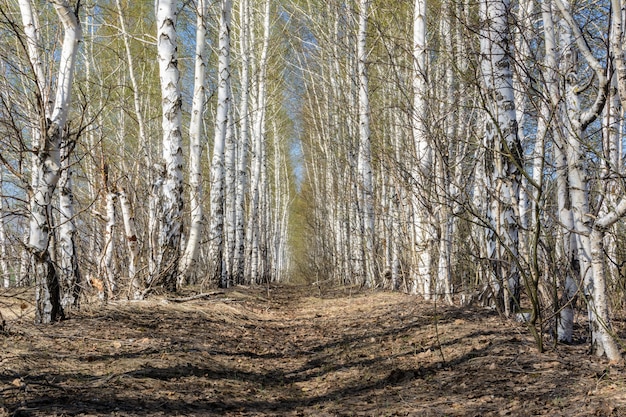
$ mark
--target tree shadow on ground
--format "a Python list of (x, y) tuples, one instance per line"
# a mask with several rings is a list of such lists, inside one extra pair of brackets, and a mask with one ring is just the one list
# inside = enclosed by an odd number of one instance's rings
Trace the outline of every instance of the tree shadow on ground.
[(250, 311), (242, 304), (220, 305), (197, 301), (184, 306), (140, 305), (118, 306), (46, 328), (26, 328), (23, 336), (5, 339), (6, 351), (15, 350), (4, 358), (4, 371), (0, 376), (4, 409), (10, 414), (40, 416), (83, 415), (151, 416), (172, 415), (494, 415), (503, 412), (513, 415), (561, 415), (561, 405), (578, 401), (584, 404), (569, 415), (587, 415), (605, 404), (603, 400), (586, 397), (589, 385), (626, 386), (624, 377), (602, 363), (587, 360), (578, 347), (570, 347), (569, 357), (558, 352), (539, 356), (520, 324), (505, 322), (491, 310), (434, 306), (399, 294), (361, 293), (352, 298), (324, 298), (324, 308), (317, 306), (307, 290), (288, 288), (284, 293), (275, 288), (271, 310), (266, 314), (268, 301), (259, 296)]

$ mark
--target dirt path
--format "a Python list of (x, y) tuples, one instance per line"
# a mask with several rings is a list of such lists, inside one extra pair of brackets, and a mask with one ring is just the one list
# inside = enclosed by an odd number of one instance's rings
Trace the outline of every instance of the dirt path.
[(0, 388), (2, 392), (0, 415), (65, 416), (192, 416), (215, 415), (240, 416), (269, 415), (370, 416), (523, 416), (527, 415), (564, 416), (626, 416), (626, 376), (623, 368), (587, 356), (583, 345), (561, 347), (557, 350), (538, 355), (523, 326), (502, 321), (495, 313), (486, 310), (437, 307), (402, 294), (381, 292), (351, 293), (348, 289), (320, 292), (314, 287), (279, 286), (271, 289), (239, 288), (205, 299), (177, 302), (163, 300), (109, 305), (106, 309), (85, 309), (71, 319), (52, 326), (34, 327), (25, 320), (9, 323), (9, 334), (2, 337)]

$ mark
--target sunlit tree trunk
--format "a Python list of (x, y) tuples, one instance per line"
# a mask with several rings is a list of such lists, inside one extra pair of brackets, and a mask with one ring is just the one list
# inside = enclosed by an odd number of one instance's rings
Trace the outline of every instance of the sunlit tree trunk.
[[(571, 43), (566, 43), (568, 37), (561, 38), (562, 54), (561, 61), (564, 66), (562, 72), (565, 79), (565, 99), (566, 121), (564, 151), (567, 168), (568, 191), (570, 197), (573, 222), (573, 229), (576, 234), (576, 247), (575, 258), (587, 300), (590, 328), (594, 350), (599, 354), (608, 353), (604, 351), (605, 334), (600, 328), (607, 325), (608, 314), (604, 317), (606, 311), (605, 277), (596, 254), (602, 244), (592, 240), (600, 235), (603, 239), (605, 226), (601, 226), (605, 219), (596, 221), (596, 226), (588, 220), (596, 215), (590, 212), (589, 191), (589, 181), (584, 167), (585, 157), (583, 145), (581, 141), (588, 126), (598, 118), (606, 104), (608, 88), (608, 81), (605, 70), (589, 48), (580, 28), (570, 12), (569, 5), (559, 0), (554, 0), (567, 27), (562, 27), (561, 34), (573, 35), (575, 46)], [(577, 57), (578, 51), (583, 56), (587, 64), (594, 73), (597, 81), (597, 91), (588, 108), (583, 111), (580, 96), (581, 86), (578, 81), (579, 66)], [(602, 230), (595, 230), (597, 226)]]
[(426, 0), (415, 0), (413, 15), (413, 71), (412, 130), (416, 159), (412, 173), (413, 187), (412, 195), (414, 221), (415, 247), (417, 254), (417, 262), (412, 292), (421, 294), (428, 300), (432, 295), (432, 278), (433, 260), (432, 255), (434, 232), (430, 214), (430, 198), (431, 172), (433, 164), (432, 148), (429, 142), (426, 128), (427, 106), (426, 94), (429, 88), (427, 77), (426, 12)]
[(48, 323), (65, 317), (61, 303), (59, 279), (49, 248), (52, 227), (51, 222), (51, 200), (60, 176), (60, 147), (69, 111), (72, 84), (79, 44), (81, 40), (81, 30), (76, 14), (66, 1), (56, 0), (51, 2), (64, 29), (64, 35), (61, 52), (59, 56), (59, 68), (56, 77), (56, 91), (52, 107), (47, 104), (48, 97), (43, 94), (46, 88), (43, 76), (43, 67), (38, 48), (39, 40), (36, 19), (30, 1), (23, 0), (19, 3), (28, 46), (29, 58), (34, 69), (36, 84), (41, 102), (39, 139), (34, 146), (34, 156), (33, 187), (30, 205), (30, 228), (29, 247), (35, 259), (36, 267), (36, 322)]
[[(235, 136), (234, 115), (235, 111), (233, 102), (231, 103), (225, 140), (225, 156), (224, 160), (225, 170), (225, 183), (224, 216), (225, 220), (224, 233), (224, 267), (223, 280), (224, 286), (229, 287), (234, 284), (234, 275), (235, 267), (234, 258), (236, 242), (236, 211), (237, 153), (237, 140)], [(232, 96), (232, 89), (230, 95)]]
[[(600, 356), (606, 355), (611, 361), (622, 361), (623, 359), (610, 322), (606, 273), (604, 241), (606, 232), (610, 227), (626, 216), (626, 197), (621, 197), (618, 202), (609, 197), (603, 203), (608, 206), (594, 222), (589, 236), (591, 261), (593, 270), (592, 299), (588, 308), (593, 309), (590, 319), (590, 323), (592, 335), (592, 350), (595, 355)], [(624, 107), (626, 103), (626, 58), (623, 46), (625, 38), (623, 18), (625, 8), (621, 0), (612, 0), (613, 27), (611, 29), (611, 51), (614, 57), (617, 79), (617, 89), (620, 99), (620, 103), (612, 102), (606, 112), (612, 112), (611, 107)], [(617, 145), (605, 144), (605, 151), (609, 154), (605, 163), (609, 165), (608, 170), (613, 170), (617, 175), (621, 170), (621, 161), (616, 161), (615, 154), (619, 154)], [(589, 51), (584, 49), (584, 45), (579, 45), (585, 57), (598, 73), (600, 69), (597, 65), (589, 56)], [(613, 186), (611, 176), (604, 179), (606, 188)], [(575, 26), (572, 17), (567, 15), (570, 25)], [(603, 79), (599, 78), (599, 88), (602, 88)], [(586, 289), (589, 287), (585, 281)], [(594, 113), (588, 113), (593, 117)]]
[(106, 286), (106, 295), (108, 299), (113, 299), (117, 290), (117, 270), (114, 257), (116, 249), (115, 244), (115, 238), (114, 234), (116, 223), (116, 217), (115, 202), (117, 195), (109, 190), (106, 194), (105, 212), (106, 210), (105, 219), (106, 223), (103, 242), (104, 246), (100, 264), (100, 275), (104, 278)]
[(217, 111), (215, 121), (215, 132), (211, 171), (211, 187), (210, 194), (211, 206), (209, 240), (209, 271), (211, 281), (223, 287), (227, 284), (223, 281), (224, 273), (224, 264), (223, 260), (224, 254), (224, 194), (225, 170), (224, 166), (225, 146), (230, 103), (230, 36), (231, 2), (227, 0), (223, 0), (221, 4), (218, 56), (218, 96)]
[(438, 213), (439, 243), (439, 258), (437, 262), (436, 291), (438, 297), (443, 296), (448, 304), (452, 304), (453, 300), (452, 275), (452, 255), (454, 232), (454, 205), (458, 197), (457, 193), (453, 186), (452, 181), (455, 170), (460, 170), (461, 164), (456, 163), (457, 149), (460, 145), (458, 130), (460, 120), (455, 110), (458, 104), (455, 100), (456, 96), (453, 66), (455, 65), (455, 50), (459, 48), (454, 42), (452, 26), (453, 17), (452, 6), (448, 0), (443, 3), (443, 16), (441, 20), (440, 34), (445, 40), (446, 48), (448, 52), (444, 66), (444, 82), (442, 91), (445, 98), (442, 102), (443, 112), (447, 115), (443, 129), (445, 137), (438, 145), (442, 151), (437, 153), (436, 178), (435, 182), (436, 186), (437, 204), (435, 209)]
[(148, 204), (148, 243), (148, 276), (146, 280), (150, 286), (154, 283), (158, 281), (159, 275), (158, 270), (163, 254), (159, 249), (161, 216), (163, 216), (163, 184), (165, 176), (165, 166), (161, 163), (156, 163), (151, 167), (153, 174), (149, 177), (152, 178), (151, 189)]
[(485, 173), (489, 182), (488, 187), (489, 199), (487, 211), (488, 231), (487, 243), (488, 247), (487, 255), (495, 271), (495, 277), (504, 290), (502, 295), (497, 296), (501, 299), (505, 314), (509, 315), (519, 307), (520, 285), (517, 263), (519, 239), (518, 235), (519, 219), (516, 209), (518, 202), (521, 177), (521, 147), (518, 136), (518, 127), (516, 119), (510, 52), (510, 35), (507, 18), (510, 6), (508, 0), (483, 0), (480, 5), (481, 19), (486, 25), (481, 34), (481, 67), (486, 91), (485, 142)]
[(159, 234), (159, 251), (158, 280), (168, 291), (176, 291), (182, 232), (183, 198), (183, 164), (181, 111), (182, 99), (179, 83), (180, 77), (178, 66), (176, 25), (177, 21), (178, 4), (177, 0), (157, 0), (156, 9), (158, 60), (161, 86), (162, 104), (162, 131), (163, 135), (162, 156), (165, 167), (165, 176), (162, 187), (163, 200)]
[(126, 20), (124, 16), (120, 0), (115, 0), (117, 9), (119, 22), (126, 55), (126, 63), (128, 66), (128, 76), (131, 82), (133, 93), (133, 108), (138, 127), (138, 137), (145, 161), (145, 166), (150, 167), (152, 163), (151, 153), (149, 149), (151, 145), (150, 139), (146, 133), (146, 125), (141, 107), (141, 97), (139, 84), (137, 78), (135, 67), (135, 59), (133, 56), (129, 39), (130, 37), (126, 27)]
[(359, 20), (357, 36), (357, 68), (359, 92), (358, 97), (359, 123), (359, 138), (357, 172), (358, 191), (359, 195), (361, 224), (361, 250), (363, 254), (363, 283), (367, 288), (376, 285), (375, 244), (374, 245), (375, 224), (373, 194), (373, 178), (370, 129), (370, 109), (367, 64), (368, 53), (367, 48), (367, 23), (369, 11), (370, 0), (360, 0), (359, 7)]
[(189, 131), (190, 148), (189, 161), (190, 206), (191, 218), (187, 243), (179, 267), (178, 285), (183, 285), (194, 271), (197, 260), (203, 222), (203, 207), (202, 170), (201, 159), (203, 144), (203, 121), (204, 105), (206, 98), (206, 71), (207, 67), (206, 28), (205, 18), (207, 11), (207, 0), (198, 0), (196, 6), (196, 44), (195, 53), (194, 88)]
[[(18, 286), (26, 286), (31, 284), (31, 272), (33, 264), (33, 260), (30, 251), (26, 250), (22, 250), (20, 258), (20, 262), (18, 282)], [(23, 237), (22, 242), (24, 247), (28, 247), (29, 237), (28, 230)]]
[(261, 208), (265, 198), (264, 192), (266, 188), (262, 178), (265, 153), (266, 125), (266, 109), (267, 99), (266, 95), (267, 85), (267, 61), (271, 26), (270, 21), (270, 10), (271, 4), (270, 0), (266, 0), (264, 4), (263, 25), (263, 42), (258, 67), (259, 74), (256, 83), (257, 91), (255, 107), (253, 114), (254, 125), (252, 134), (251, 185), (250, 212), (246, 234), (249, 267), (249, 279), (253, 282), (258, 282), (261, 273), (260, 269), (261, 263), (260, 259), (261, 253), (261, 233), (264, 226), (261, 222), (265, 219)]
[(233, 258), (233, 282), (242, 284), (244, 279), (245, 259), (245, 197), (247, 189), (247, 174), (249, 131), (249, 95), (250, 83), (249, 76), (250, 60), (249, 39), (250, 21), (248, 0), (240, 0), (240, 19), (239, 50), (241, 61), (240, 83), (241, 87), (239, 109), (239, 137), (237, 149), (235, 205), (235, 244)]
[(124, 188), (119, 187), (118, 192), (118, 196), (121, 208), (126, 240), (129, 254), (128, 275), (130, 286), (130, 297), (134, 300), (138, 300), (143, 297), (141, 280), (137, 274), (137, 270), (139, 259), (139, 244), (134, 215), (132, 209), (131, 205)]
[(595, 223), (590, 236), (591, 258), (593, 270), (593, 293), (592, 291), (594, 313), (593, 320), (590, 324), (593, 338), (592, 341), (592, 351), (597, 356), (601, 356), (606, 355), (610, 360), (617, 361), (622, 360), (621, 352), (614, 338), (615, 336), (610, 322), (606, 283), (605, 264), (604, 265), (605, 255), (603, 245), (606, 229), (613, 224), (626, 215), (626, 199), (622, 199), (619, 205), (612, 211), (600, 219)]
[(3, 168), (0, 166), (0, 272), (2, 275), (2, 281), (4, 288), (8, 288), (10, 285), (10, 276), (7, 252), (7, 244), (8, 246), (5, 227), (5, 223), (4, 195)]
[[(609, 210), (617, 205), (621, 192), (619, 179), (623, 175), (622, 152), (623, 111), (620, 100), (617, 77), (614, 68), (609, 68), (609, 78), (611, 82), (607, 103), (603, 117), (603, 147), (602, 178), (604, 178), (603, 190), (604, 200), (599, 212), (600, 216), (606, 215)], [(619, 266), (619, 254), (618, 231), (614, 226), (605, 233), (604, 249), (607, 259), (606, 268), (608, 282), (616, 282), (620, 275)], [(613, 35), (613, 42), (620, 42), (619, 37)]]
[(72, 175), (72, 168), (70, 162), (71, 149), (75, 144), (66, 137), (62, 140), (61, 155), (61, 173), (59, 181), (59, 210), (60, 214), (59, 237), (61, 255), (60, 264), (60, 273), (62, 293), (62, 304), (64, 309), (78, 306), (81, 281), (77, 255), (75, 238), (76, 234), (74, 202)]
[[(527, 87), (530, 83), (529, 66), (531, 54), (531, 43), (535, 41), (537, 37), (533, 30), (533, 21), (535, 14), (533, 0), (521, 0), (515, 13), (517, 25), (513, 27), (514, 41), (514, 50), (513, 55), (515, 59), (512, 60), (514, 101), (515, 105), (516, 119), (518, 127), (517, 133), (519, 142), (524, 149), (532, 149), (533, 144), (529, 140), (532, 135), (527, 135), (529, 114), (530, 95)], [(531, 205), (531, 184), (527, 175), (522, 175), (520, 179), (519, 195), (517, 211), (519, 220), (518, 241), (519, 265), (524, 274), (529, 274), (528, 261), (530, 257), (530, 243), (529, 212)], [(520, 165), (520, 171), (526, 170), (526, 166)]]
[[(563, 271), (562, 283), (563, 287), (562, 296), (556, 308), (557, 314), (557, 337), (559, 341), (571, 343), (573, 335), (574, 313), (573, 302), (578, 290), (574, 258), (575, 256), (576, 241), (572, 232), (574, 228), (570, 198), (568, 190), (567, 165), (564, 148), (564, 138), (565, 132), (563, 124), (555, 122), (562, 106), (558, 83), (559, 66), (557, 59), (558, 48), (553, 14), (552, 1), (547, 0), (542, 2), (543, 35), (545, 43), (545, 67), (544, 74), (546, 86), (546, 102), (541, 105), (541, 116), (538, 122), (537, 140), (541, 140), (551, 133), (554, 137), (554, 155), (556, 174), (556, 180), (557, 214), (560, 222), (563, 226), (559, 232), (556, 244), (558, 259)], [(536, 142), (533, 160), (533, 178), (535, 182), (539, 181), (543, 171), (543, 163), (545, 156)], [(571, 44), (571, 35), (562, 21), (559, 25), (559, 40), (564, 44)], [(538, 216), (538, 206), (539, 188), (536, 188), (533, 203), (531, 224), (536, 225), (540, 220)], [(569, 65), (566, 61), (562, 61), (563, 66)]]

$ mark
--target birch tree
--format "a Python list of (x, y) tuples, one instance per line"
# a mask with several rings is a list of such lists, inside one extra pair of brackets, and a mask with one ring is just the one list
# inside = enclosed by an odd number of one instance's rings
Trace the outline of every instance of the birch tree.
[(371, 161), (370, 114), (367, 62), (367, 23), (370, 0), (360, 0), (358, 14), (357, 53), (358, 94), (359, 134), (358, 161), (358, 178), (360, 211), (361, 247), (364, 273), (363, 282), (365, 286), (370, 287), (375, 285), (376, 275), (374, 233), (374, 214), (373, 175)]
[(250, 189), (250, 205), (248, 221), (246, 232), (248, 272), (249, 279), (253, 282), (260, 282), (261, 276), (261, 250), (262, 240), (261, 233), (264, 227), (262, 205), (265, 199), (265, 192), (266, 188), (263, 182), (263, 176), (265, 152), (266, 123), (267, 87), (267, 64), (271, 26), (270, 22), (271, 2), (267, 0), (263, 4), (263, 35), (262, 46), (258, 64), (258, 73), (255, 84), (256, 95), (252, 115), (252, 132)]
[(59, 182), (59, 210), (60, 214), (59, 237), (61, 254), (60, 271), (62, 295), (62, 305), (65, 310), (78, 306), (81, 284), (75, 236), (76, 236), (74, 201), (72, 174), (72, 169), (70, 161), (70, 157), (74, 142), (68, 138), (66, 134), (61, 146), (61, 172)]
[(487, 211), (487, 256), (491, 264), (491, 284), (496, 297), (500, 299), (507, 315), (519, 308), (520, 285), (517, 261), (519, 240), (518, 235), (518, 214), (514, 211), (518, 203), (521, 175), (521, 147), (518, 136), (518, 127), (516, 118), (509, 42), (511, 37), (507, 20), (510, 5), (508, 0), (486, 0), (480, 3), (481, 20), (484, 25), (481, 35), (481, 67), (485, 88), (485, 124), (484, 139), (485, 153), (484, 160), (488, 194)]
[(182, 232), (183, 197), (183, 174), (182, 125), (181, 112), (182, 100), (180, 88), (180, 73), (178, 68), (177, 37), (176, 27), (178, 2), (174, 0), (158, 0), (156, 4), (156, 12), (158, 59), (162, 100), (162, 132), (163, 136), (162, 153), (165, 177), (161, 186), (163, 198), (162, 211), (159, 222), (159, 227), (158, 282), (163, 284), (166, 289), (172, 291), (176, 291)]
[[(583, 36), (582, 32), (570, 13), (569, 6), (560, 0), (556, 0), (556, 4), (563, 17), (563, 25), (562, 34), (572, 34), (576, 45), (563, 43), (562, 47), (565, 83), (565, 109), (567, 116), (563, 138), (564, 158), (567, 165), (567, 190), (570, 200), (576, 245), (574, 254), (584, 292), (587, 297), (588, 310), (594, 349), (598, 352), (604, 352), (604, 340), (608, 340), (602, 330), (607, 327), (606, 318), (603, 270), (598, 270), (600, 266), (595, 259), (600, 244), (594, 241), (592, 249), (591, 235), (597, 238), (598, 234), (588, 220), (589, 216), (593, 216), (590, 210), (589, 192), (590, 188), (584, 166), (585, 156), (581, 141), (588, 126), (598, 118), (606, 103), (608, 87), (608, 80), (603, 67), (593, 54)], [(581, 87), (579, 81), (578, 50), (593, 71), (597, 81), (597, 89), (594, 99), (587, 109), (583, 111), (580, 97)], [(594, 303), (600, 302), (599, 306)], [(601, 292), (596, 294), (596, 290)]]
[(215, 122), (215, 134), (211, 170), (211, 189), (210, 193), (211, 205), (209, 240), (209, 252), (210, 278), (212, 282), (219, 283), (222, 287), (227, 285), (223, 279), (224, 275), (223, 263), (224, 249), (224, 203), (225, 171), (224, 162), (226, 137), (230, 105), (230, 38), (231, 12), (232, 4), (230, 0), (223, 0), (221, 4), (218, 55), (218, 101)]
[(206, 44), (206, 28), (207, 0), (198, 0), (196, 7), (196, 39), (194, 77), (194, 88), (189, 131), (190, 145), (189, 164), (190, 200), (191, 219), (189, 231), (189, 236), (181, 262), (178, 280), (179, 285), (185, 283), (193, 272), (198, 255), (203, 222), (203, 206), (202, 167), (201, 163), (203, 132), (203, 116), (206, 97), (206, 72), (208, 58)]
[(66, 1), (58, 0), (51, 1), (58, 17), (63, 26), (64, 34), (56, 79), (56, 89), (54, 99), (47, 92), (47, 87), (44, 76), (44, 70), (39, 48), (40, 42), (36, 13), (29, 0), (21, 0), (19, 4), (28, 48), (28, 55), (35, 74), (36, 91), (41, 102), (39, 130), (33, 144), (34, 157), (33, 162), (33, 188), (30, 203), (30, 227), (29, 248), (35, 258), (36, 268), (36, 322), (49, 323), (65, 317), (60, 298), (59, 277), (52, 259), (49, 245), (52, 231), (51, 216), (51, 205), (52, 197), (60, 175), (60, 147), (70, 108), (71, 90), (75, 68), (75, 64), (82, 32), (75, 13)]
[(0, 272), (2, 275), (2, 281), (4, 288), (8, 288), (10, 285), (10, 277), (7, 249), (8, 244), (5, 226), (5, 217), (6, 215), (5, 210), (6, 208), (4, 202), (4, 187), (3, 174), (4, 168), (0, 166)]
[(142, 284), (137, 273), (139, 258), (139, 248), (138, 235), (133, 211), (125, 189), (119, 186), (118, 193), (118, 198), (120, 203), (125, 233), (125, 239), (127, 243), (129, 253), (128, 276), (130, 284), (130, 294), (132, 299), (137, 300), (143, 298)]
[(415, 0), (413, 18), (413, 91), (412, 130), (415, 149), (416, 161), (412, 175), (415, 182), (415, 189), (413, 199), (413, 210), (415, 234), (415, 249), (417, 253), (416, 271), (413, 283), (412, 292), (416, 294), (422, 294), (428, 300), (431, 295), (431, 282), (433, 233), (429, 211), (430, 201), (429, 184), (431, 180), (432, 152), (426, 129), (427, 105), (426, 97), (428, 88), (427, 72), (426, 27), (426, 0)]
[(249, 33), (251, 26), (248, 0), (240, 0), (239, 5), (239, 53), (241, 58), (240, 71), (240, 82), (241, 90), (239, 100), (239, 138), (237, 150), (237, 160), (233, 162), (236, 166), (236, 175), (234, 218), (235, 228), (232, 278), (234, 283), (243, 283), (245, 266), (245, 197), (247, 189), (247, 171), (248, 159), (249, 125), (250, 54), (249, 43)]
[[(105, 215), (103, 216), (106, 223), (104, 234), (104, 246), (100, 261), (100, 274), (104, 279), (104, 284), (101, 289), (99, 287), (99, 297), (102, 299), (113, 299), (118, 289), (117, 274), (117, 270), (114, 257), (116, 248), (115, 232), (116, 224), (116, 212), (115, 203), (117, 199), (117, 195), (106, 186), (105, 199)], [(102, 291), (106, 289), (106, 294)], [(105, 180), (105, 184), (109, 181)]]

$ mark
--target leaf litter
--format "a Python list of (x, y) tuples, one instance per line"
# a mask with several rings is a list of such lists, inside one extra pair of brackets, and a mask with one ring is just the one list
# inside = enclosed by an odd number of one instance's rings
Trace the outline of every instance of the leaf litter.
[(236, 287), (207, 298), (190, 296), (188, 301), (168, 301), (165, 297), (130, 303), (118, 301), (103, 307), (91, 305), (71, 315), (70, 319), (48, 326), (33, 326), (28, 316), (14, 317), (2, 339), (0, 416), (351, 416), (626, 416), (626, 374), (623, 366), (589, 356), (587, 344), (551, 347), (546, 353), (538, 353), (524, 325), (502, 319), (494, 311), (476, 307), (453, 307), (437, 305), (400, 293), (346, 289), (321, 289), (305, 286), (275, 285), (269, 287)]

